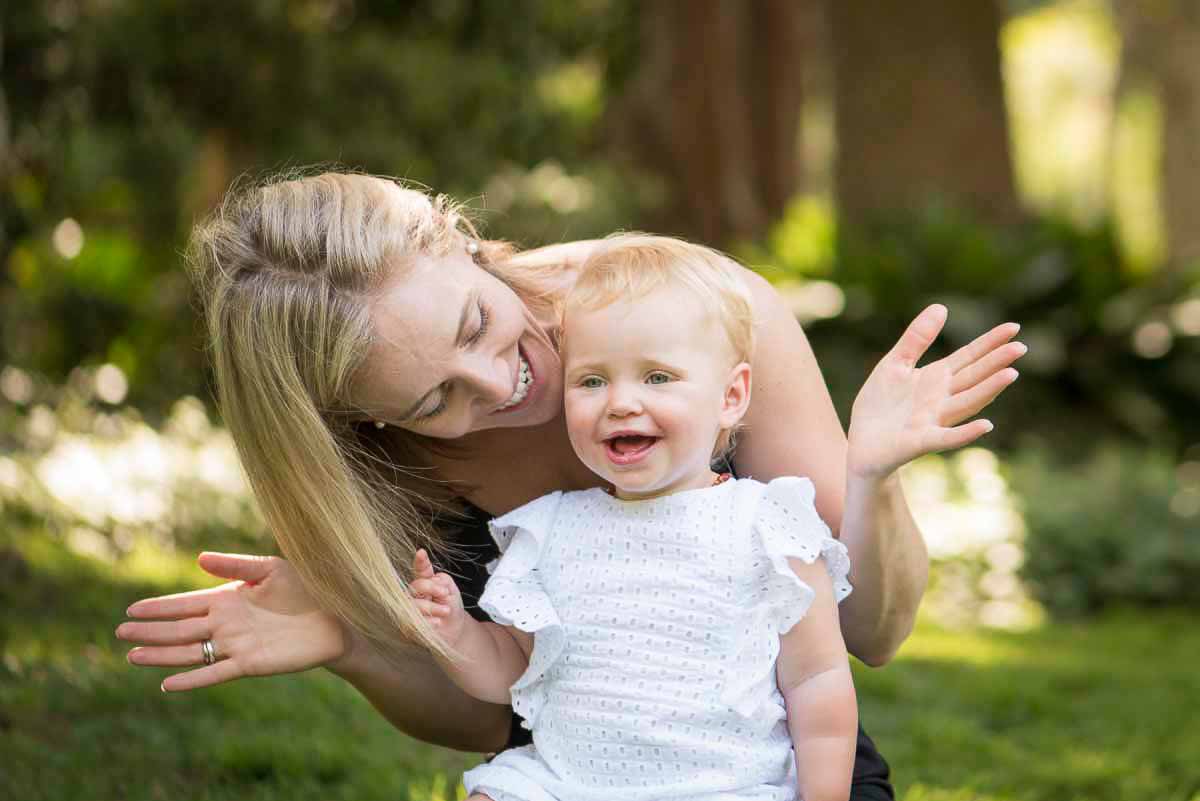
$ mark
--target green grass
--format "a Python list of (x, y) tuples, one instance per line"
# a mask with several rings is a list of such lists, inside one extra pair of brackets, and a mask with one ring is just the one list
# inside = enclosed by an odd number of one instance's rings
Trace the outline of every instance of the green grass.
[[(454, 799), (459, 775), (476, 758), (425, 746), (399, 735), (352, 689), (320, 670), (167, 697), (156, 689), (163, 672), (128, 667), (123, 648), (111, 634), (128, 603), (142, 596), (196, 587), (202, 578), (184, 559), (149, 550), (115, 566), (75, 555), (41, 533), (9, 533), (0, 551), (0, 799), (357, 799)], [(1087, 624), (1048, 626), (1033, 633), (949, 632), (924, 625), (886, 670), (856, 670), (862, 717), (894, 768), (899, 797), (908, 801), (979, 799), (1143, 799), (1193, 801), (1200, 799), (1200, 672), (1200, 629), (1182, 613), (1125, 613)]]

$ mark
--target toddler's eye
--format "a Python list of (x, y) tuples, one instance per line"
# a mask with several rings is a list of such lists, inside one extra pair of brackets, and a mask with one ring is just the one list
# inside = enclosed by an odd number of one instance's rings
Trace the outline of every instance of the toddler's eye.
[(603, 385), (603, 381), (598, 377), (594, 376), (590, 376), (583, 379), (580, 383), (581, 388), (594, 389), (601, 387)]
[(671, 376), (665, 372), (657, 371), (648, 375), (647, 379), (647, 383), (652, 384), (664, 384), (671, 381)]

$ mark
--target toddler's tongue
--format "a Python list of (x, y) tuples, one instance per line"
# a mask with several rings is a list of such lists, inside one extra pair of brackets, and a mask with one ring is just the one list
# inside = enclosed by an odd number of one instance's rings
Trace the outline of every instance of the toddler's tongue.
[(622, 436), (614, 438), (611, 442), (612, 449), (621, 455), (625, 455), (647, 447), (655, 441), (655, 438), (646, 436)]

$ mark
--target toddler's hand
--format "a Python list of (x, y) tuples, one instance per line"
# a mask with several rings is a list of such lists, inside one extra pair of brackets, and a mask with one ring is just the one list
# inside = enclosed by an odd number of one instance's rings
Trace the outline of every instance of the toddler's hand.
[(470, 619), (465, 610), (460, 592), (452, 578), (447, 573), (435, 572), (428, 555), (424, 549), (419, 549), (414, 556), (414, 578), (408, 587), (426, 621), (452, 648), (464, 632)]

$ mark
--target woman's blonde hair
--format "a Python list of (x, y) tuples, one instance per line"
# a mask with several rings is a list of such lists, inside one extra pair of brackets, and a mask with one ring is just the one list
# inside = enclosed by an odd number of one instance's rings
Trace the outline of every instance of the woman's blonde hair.
[[(573, 309), (596, 310), (619, 300), (634, 302), (662, 288), (678, 288), (693, 294), (725, 333), (733, 359), (729, 366), (751, 361), (755, 341), (752, 297), (735, 261), (715, 250), (679, 239), (639, 233), (622, 233), (609, 236), (598, 245), (580, 268), (578, 278), (559, 303), (559, 318), (570, 314)], [(712, 458), (720, 458), (732, 449), (735, 428), (720, 432)], [(671, 326), (671, 320), (663, 320), (663, 326)]]
[[(219, 403), (269, 529), (319, 605), (341, 617), (393, 658), (402, 658), (405, 643), (415, 643), (445, 654), (444, 647), (423, 619), (405, 588), (415, 548), (440, 546), (435, 524), (455, 516), (454, 490), (427, 471), (409, 469), (421, 449), (436, 445), (399, 429), (377, 430), (354, 405), (350, 392), (373, 339), (369, 302), (387, 275), (407, 269), (418, 256), (443, 256), (477, 238), (469, 221), (453, 203), (383, 178), (358, 174), (328, 173), (313, 175), (292, 174), (233, 186), (217, 209), (193, 229), (186, 258), (201, 300), (212, 350)], [(505, 281), (532, 307), (552, 305), (554, 278), (561, 266), (525, 256), (518, 267), (507, 264), (514, 249), (502, 242), (481, 242), (476, 261)]]

